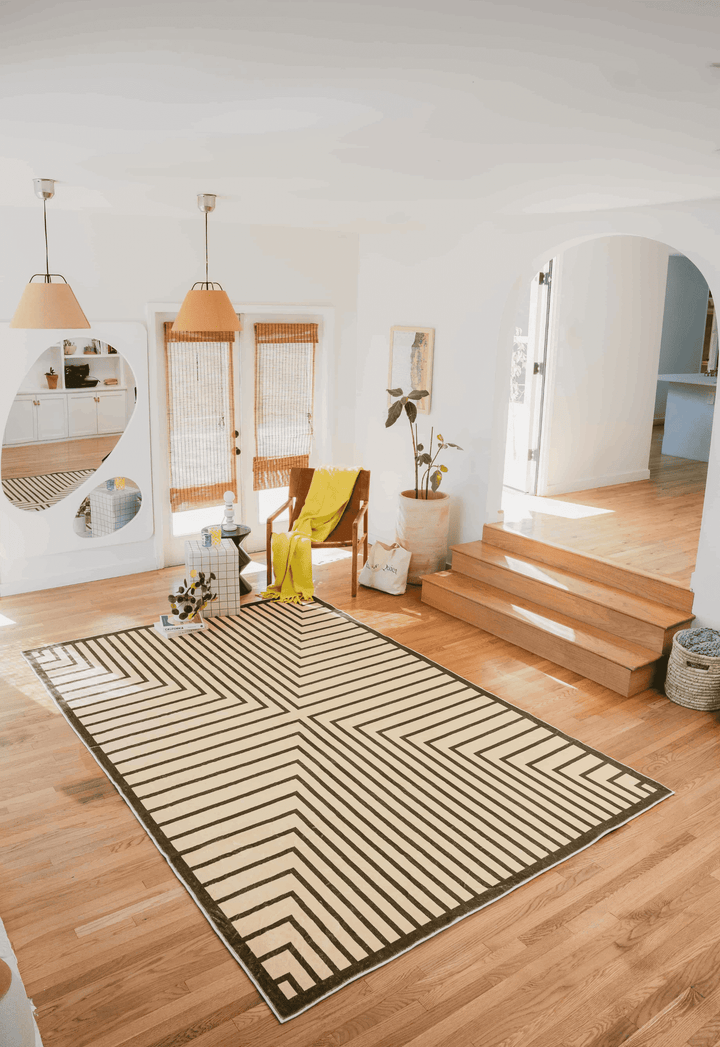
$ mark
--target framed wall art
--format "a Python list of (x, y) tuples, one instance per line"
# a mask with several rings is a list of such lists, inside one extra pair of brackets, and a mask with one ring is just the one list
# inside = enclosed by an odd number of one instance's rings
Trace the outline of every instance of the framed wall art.
[[(414, 389), (426, 389), (430, 395), (416, 402), (418, 412), (428, 414), (430, 410), (434, 343), (434, 329), (409, 326), (392, 326), (390, 336), (390, 358), (388, 388), (402, 388), (405, 394)], [(387, 401), (391, 402), (392, 396)]]

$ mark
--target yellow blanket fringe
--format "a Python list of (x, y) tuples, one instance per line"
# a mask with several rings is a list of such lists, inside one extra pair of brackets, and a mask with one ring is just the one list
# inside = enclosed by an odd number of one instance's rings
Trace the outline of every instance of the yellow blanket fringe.
[(315, 469), (304, 506), (290, 533), (276, 533), (272, 535), (272, 563), (275, 582), (262, 593), (263, 599), (297, 603), (312, 599), (314, 592), (312, 575), (311, 542), (323, 542), (337, 525), (350, 499), (360, 469)]

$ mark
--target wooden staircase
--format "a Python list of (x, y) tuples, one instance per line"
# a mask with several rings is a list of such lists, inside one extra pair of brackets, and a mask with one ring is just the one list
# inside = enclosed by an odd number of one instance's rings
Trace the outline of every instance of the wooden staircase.
[(452, 570), (423, 577), (422, 601), (569, 669), (626, 697), (651, 687), (659, 665), (669, 653), (674, 632), (691, 624), (693, 593), (672, 581), (520, 535), (497, 524), (484, 526), (483, 540), (454, 546)]

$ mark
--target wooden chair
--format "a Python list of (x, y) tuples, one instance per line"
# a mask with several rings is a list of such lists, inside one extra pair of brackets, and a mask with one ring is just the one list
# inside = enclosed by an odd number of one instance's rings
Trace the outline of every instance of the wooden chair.
[[(368, 514), (370, 471), (360, 470), (350, 500), (337, 525), (324, 542), (312, 542), (312, 548), (352, 547), (352, 597), (357, 596), (358, 574), (357, 560), (359, 548), (362, 543), (362, 565), (368, 559)], [(266, 533), (267, 579), (268, 585), (272, 584), (273, 576), (271, 544), (274, 520), (286, 509), (290, 510), (289, 527), (290, 531), (303, 508), (314, 473), (314, 468), (292, 468), (290, 472), (289, 493), (288, 500), (267, 518)]]

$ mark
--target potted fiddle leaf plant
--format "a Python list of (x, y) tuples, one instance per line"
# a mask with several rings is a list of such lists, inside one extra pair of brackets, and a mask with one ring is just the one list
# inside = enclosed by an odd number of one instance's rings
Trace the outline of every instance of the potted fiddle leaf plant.
[(390, 405), (385, 426), (390, 427), (404, 414), (410, 426), (415, 479), (414, 488), (400, 492), (396, 537), (397, 542), (412, 554), (408, 575), (408, 584), (420, 584), (422, 575), (444, 569), (446, 560), (449, 524), (449, 495), (438, 490), (448, 467), (437, 459), (449, 448), (463, 450), (458, 445), (445, 440), (441, 434), (435, 435), (432, 426), (428, 447), (419, 438), (417, 422), (417, 402), (429, 395), (427, 390), (411, 390), (407, 395), (399, 388), (387, 390), (390, 395), (397, 398)]
[(48, 372), (45, 373), (46, 380), (49, 388), (56, 390), (59, 376), (55, 371), (53, 367), (50, 367)]

